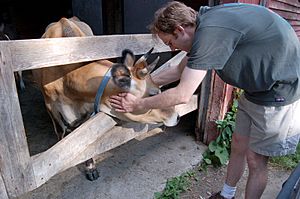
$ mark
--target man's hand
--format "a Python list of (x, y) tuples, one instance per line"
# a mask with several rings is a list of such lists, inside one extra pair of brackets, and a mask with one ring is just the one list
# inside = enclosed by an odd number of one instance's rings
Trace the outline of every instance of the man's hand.
[(119, 93), (121, 94), (110, 96), (109, 100), (111, 105), (117, 112), (121, 112), (125, 113), (130, 112), (142, 110), (142, 108), (139, 108), (139, 103), (140, 99), (130, 93)]

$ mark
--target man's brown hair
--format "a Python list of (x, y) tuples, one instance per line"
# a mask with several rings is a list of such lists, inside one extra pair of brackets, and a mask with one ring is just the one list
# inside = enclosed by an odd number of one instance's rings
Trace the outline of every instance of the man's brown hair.
[(197, 12), (190, 7), (189, 7), (182, 3), (177, 1), (171, 1), (166, 4), (155, 12), (153, 21), (148, 27), (151, 32), (151, 33), (156, 34), (160, 32), (168, 33), (169, 34), (173, 34), (177, 26), (181, 26), (185, 27), (190, 26), (195, 26), (196, 22)]

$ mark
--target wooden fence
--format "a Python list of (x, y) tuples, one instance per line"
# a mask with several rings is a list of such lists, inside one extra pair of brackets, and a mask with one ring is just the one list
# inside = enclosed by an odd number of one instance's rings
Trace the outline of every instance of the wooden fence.
[[(119, 57), (123, 49), (127, 48), (132, 50), (136, 54), (143, 54), (148, 51), (151, 47), (155, 48), (154, 53), (170, 51), (168, 47), (158, 41), (154, 40), (150, 34), (138, 34), (136, 35), (122, 35), (102, 36), (63, 38), (40, 39), (5, 41), (0, 41), (0, 107), (1, 105), (0, 127), (0, 199), (6, 199), (16, 197), (35, 189), (49, 180), (52, 176), (95, 156), (127, 142), (141, 134), (148, 132), (153, 126), (142, 124), (136, 124), (134, 126), (128, 126), (116, 127), (113, 119), (105, 114), (99, 113), (76, 129), (69, 135), (47, 150), (34, 156), (30, 156), (16, 87), (13, 72), (21, 70), (26, 70), (87, 61)], [(180, 116), (197, 109), (197, 96), (195, 95), (192, 99), (189, 104), (176, 107)], [(178, 62), (184, 54), (180, 53), (167, 62)], [(166, 63), (158, 70), (163, 70), (170, 64)], [(85, 136), (87, 132), (90, 136)]]

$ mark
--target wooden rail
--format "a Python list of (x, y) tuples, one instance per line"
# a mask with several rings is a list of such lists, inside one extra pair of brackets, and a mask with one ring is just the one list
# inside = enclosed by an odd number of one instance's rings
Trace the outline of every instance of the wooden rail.
[[(158, 40), (154, 40), (150, 34), (138, 34), (136, 35), (120, 35), (64, 38), (42, 39), (7, 41), (0, 41), (0, 107), (1, 105), (0, 127), (0, 198), (6, 199), (19, 196), (40, 186), (56, 174), (80, 163), (90, 158), (109, 150), (126, 142), (154, 128), (145, 124), (134, 125), (136, 127), (114, 127), (116, 123), (108, 116), (102, 113), (98, 114), (83, 124), (65, 138), (46, 151), (32, 157), (30, 156), (23, 123), (13, 72), (21, 70), (27, 70), (73, 63), (118, 57), (120, 56), (123, 49), (127, 48), (132, 50), (136, 54), (143, 54), (148, 51), (151, 47), (154, 47), (154, 53), (165, 52), (170, 49)], [(185, 114), (197, 108), (197, 96), (186, 106), (182, 106), (176, 107), (181, 115)], [(90, 136), (85, 136), (87, 130)]]

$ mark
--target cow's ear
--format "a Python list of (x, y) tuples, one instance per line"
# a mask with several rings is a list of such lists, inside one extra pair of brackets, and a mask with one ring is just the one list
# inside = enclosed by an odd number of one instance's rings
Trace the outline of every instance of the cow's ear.
[(159, 56), (150, 64), (148, 66), (146, 61), (142, 62), (141, 62), (138, 64), (140, 67), (135, 66), (137, 73), (136, 71), (137, 76), (139, 79), (143, 79), (149, 74), (150, 74), (157, 64), (160, 58)]
[(122, 51), (122, 62), (125, 66), (130, 67), (132, 67), (133, 66), (135, 61), (135, 57), (132, 51), (128, 49), (126, 49)]

